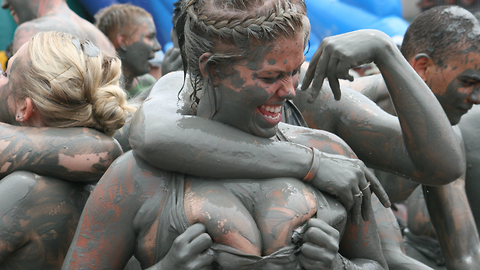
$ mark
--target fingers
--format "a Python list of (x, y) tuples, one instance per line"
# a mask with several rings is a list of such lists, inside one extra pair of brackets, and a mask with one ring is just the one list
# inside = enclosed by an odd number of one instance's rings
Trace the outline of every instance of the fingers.
[(173, 261), (173, 265), (182, 265), (182, 269), (209, 269), (215, 258), (214, 253), (209, 247), (213, 244), (211, 237), (206, 232), (206, 228), (203, 224), (197, 223), (186, 229), (185, 232), (178, 236), (168, 254), (172, 253), (169, 259)]
[[(311, 96), (308, 101), (309, 102), (311, 103), (315, 101), (318, 96), (323, 84), (325, 78), (325, 74), (328, 63), (328, 57), (324, 57), (323, 50), (320, 49), (315, 53), (320, 52), (320, 56), (318, 60), (313, 63), (310, 63), (309, 68), (309, 69), (313, 66), (314, 75), (309, 75), (312, 77), (310, 81), (313, 80), (313, 82), (311, 86)], [(307, 73), (308, 75), (308, 71), (307, 69)], [(302, 87), (304, 86), (302, 83)], [(326, 63), (324, 62), (327, 61)]]
[(340, 233), (326, 222), (319, 219), (312, 218), (308, 221), (306, 226), (307, 228), (303, 238), (304, 243), (300, 249), (299, 262), (306, 269), (321, 269), (325, 268), (330, 269), (330, 266), (335, 258), (339, 248)]
[(301, 89), (302, 91), (308, 89), (313, 79), (316, 70), (317, 64), (322, 54), (322, 51), (323, 49), (321, 45), (314, 54), (311, 60), (308, 68), (305, 75), (303, 80)]
[(197, 253), (204, 253), (204, 252), (209, 250), (208, 248), (213, 244), (213, 240), (211, 239), (210, 235), (206, 233), (203, 233), (199, 235), (190, 242), (192, 252)]
[(369, 170), (365, 170), (365, 175), (367, 179), (370, 183), (370, 188), (373, 193), (375, 193), (378, 198), (383, 205), (387, 208), (391, 206), (391, 203), (389, 199), (388, 195), (381, 184), (377, 177)]
[(352, 222), (355, 226), (356, 225), (360, 224), (360, 220), (361, 216), (363, 201), (363, 193), (358, 188), (354, 189), (356, 188), (352, 189), (355, 190), (353, 194), (354, 198), (354, 204), (351, 210)]
[(206, 228), (202, 223), (194, 224), (185, 230), (185, 232), (178, 236), (175, 242), (177, 242), (184, 246), (188, 246), (189, 251), (195, 254), (203, 253), (207, 249), (214, 243), (211, 238), (206, 232)]
[[(367, 182), (367, 186), (366, 186), (360, 189), (363, 195), (362, 208), (362, 217), (364, 221), (368, 221), (369, 218), (372, 212), (371, 199), (370, 182)], [(365, 170), (368, 171), (368, 169)]]
[(340, 87), (338, 79), (338, 75), (336, 71), (337, 71), (337, 67), (339, 64), (339, 60), (337, 59), (330, 59), (328, 66), (328, 70), (327, 75), (330, 86), (332, 91), (334, 95), (335, 100), (340, 100), (341, 96)]
[(179, 238), (183, 241), (190, 243), (190, 242), (201, 234), (204, 233), (206, 233), (206, 226), (200, 223), (196, 223), (186, 229), (184, 233), (181, 234), (178, 238)]
[[(303, 268), (308, 270), (313, 269), (330, 269), (336, 254), (327, 253), (325, 248), (320, 247), (313, 245), (310, 243), (304, 243), (301, 248), (301, 252), (298, 256), (299, 263)], [(311, 255), (315, 255), (314, 259), (310, 258), (305, 255), (303, 255), (307, 253)]]

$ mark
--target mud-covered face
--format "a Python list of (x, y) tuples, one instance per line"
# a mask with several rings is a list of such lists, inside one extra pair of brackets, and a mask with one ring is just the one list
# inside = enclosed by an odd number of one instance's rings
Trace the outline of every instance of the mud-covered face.
[(140, 76), (149, 72), (150, 70), (150, 65), (148, 60), (155, 57), (155, 52), (161, 49), (161, 46), (156, 37), (156, 29), (152, 18), (146, 17), (138, 18), (138, 24), (134, 26), (131, 30), (132, 35), (128, 39), (128, 43), (125, 50), (119, 50), (118, 52), (126, 71), (134, 77)]
[(427, 73), (427, 77), (426, 82), (439, 101), (443, 108), (452, 125), (458, 124), (461, 117), (471, 109), (474, 104), (480, 104), (480, 98), (479, 94), (480, 86), (480, 54), (473, 51), (460, 53), (457, 57), (451, 57), (450, 60), (444, 62), (442, 67), (436, 66), (432, 72)]
[(281, 119), (281, 110), (287, 99), (293, 99), (295, 95), (301, 66), (304, 61), (303, 48), (303, 37), (300, 33), (294, 39), (281, 38), (267, 45), (252, 46), (249, 60), (244, 60), (232, 66), (228, 76), (220, 77), (217, 87), (217, 109), (213, 119), (230, 125), (252, 134), (263, 137), (271, 137), (275, 135), (277, 126)]
[(15, 23), (19, 25), (23, 23), (37, 18), (38, 11), (39, 5), (38, 1), (34, 0), (3, 0), (1, 5), (3, 9), (9, 9)]

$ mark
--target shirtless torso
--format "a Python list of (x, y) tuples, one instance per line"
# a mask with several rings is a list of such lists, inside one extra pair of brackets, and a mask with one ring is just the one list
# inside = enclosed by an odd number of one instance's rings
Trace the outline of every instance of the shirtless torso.
[(37, 0), (33, 1), (15, 0), (4, 0), (2, 4), (2, 8), (9, 9), (13, 12), (15, 21), (19, 24), (15, 32), (13, 43), (12, 53), (14, 53), (35, 34), (42, 31), (60, 31), (70, 33), (90, 40), (101, 49), (111, 55), (115, 55), (115, 50), (113, 46), (106, 36), (92, 24), (79, 16), (69, 8), (65, 0)]

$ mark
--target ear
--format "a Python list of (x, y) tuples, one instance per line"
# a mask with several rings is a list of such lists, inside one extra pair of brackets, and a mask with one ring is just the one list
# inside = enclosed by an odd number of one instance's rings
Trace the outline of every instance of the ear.
[(435, 64), (433, 61), (427, 54), (423, 53), (419, 53), (412, 59), (410, 61), (411, 66), (412, 66), (422, 79), (422, 80), (426, 82), (427, 78), (427, 74), (429, 69), (435, 66)]
[(34, 108), (32, 100), (28, 97), (27, 97), (16, 102), (16, 121), (19, 122), (24, 122), (28, 121), (31, 117), (34, 111)]
[(218, 78), (217, 79), (217, 75), (215, 71), (215, 67), (209, 63), (208, 61), (211, 55), (211, 53), (205, 53), (201, 55), (199, 61), (199, 67), (203, 78), (211, 78), (212, 82), (214, 82), (215, 83)]
[(118, 33), (115, 38), (115, 42), (114, 45), (117, 50), (120, 49), (124, 51), (126, 50), (127, 46), (127, 36), (123, 33)]

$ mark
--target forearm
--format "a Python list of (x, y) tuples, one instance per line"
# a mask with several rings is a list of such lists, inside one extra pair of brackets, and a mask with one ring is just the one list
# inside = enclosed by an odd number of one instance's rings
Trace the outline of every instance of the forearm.
[(0, 124), (0, 177), (3, 177), (14, 171), (21, 170), (25, 170), (40, 174), (64, 179), (72, 181), (96, 181), (101, 177), (113, 160), (122, 153), (118, 144), (114, 140), (100, 132), (85, 128), (41, 128), (12, 126), (5, 124)]
[(425, 200), (428, 208), (431, 220), (436, 232), (446, 263), (447, 269), (477, 269), (480, 262), (480, 242), (477, 229), (466, 196), (462, 178), (450, 184), (439, 187), (424, 187)]
[(376, 62), (381, 71), (393, 102), (399, 120), (402, 127), (405, 145), (410, 157), (423, 178), (431, 178), (431, 184), (435, 184), (435, 181), (452, 181), (457, 178), (463, 173), (465, 166), (465, 161), (460, 141), (456, 136), (441, 106), (431, 91), (401, 54), (391, 41), (381, 52)]
[(166, 170), (174, 171), (203, 177), (218, 178), (258, 178), (291, 177), (302, 179), (308, 171), (312, 160), (312, 154), (310, 148), (297, 144), (282, 142), (274, 142), (269, 139), (257, 137), (221, 123), (194, 116), (182, 116), (180, 120), (164, 119), (160, 121), (152, 121), (151, 116), (140, 111), (135, 116), (132, 124), (130, 142), (136, 153), (154, 166)]
[(258, 178), (288, 177), (303, 178), (309, 170), (312, 159), (312, 154), (310, 149), (301, 145), (284, 142), (276, 142), (249, 134), (225, 124), (200, 117), (194, 116), (189, 103), (188, 83), (182, 88), (184, 78), (182, 72), (172, 72), (162, 77), (155, 85), (150, 95), (139, 109), (132, 120), (130, 131), (130, 144), (136, 153), (153, 166), (166, 170), (213, 178)]

